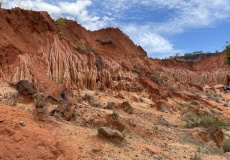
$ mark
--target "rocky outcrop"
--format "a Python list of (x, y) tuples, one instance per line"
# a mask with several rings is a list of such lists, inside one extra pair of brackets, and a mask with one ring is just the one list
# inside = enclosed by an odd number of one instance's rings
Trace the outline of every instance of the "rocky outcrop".
[(59, 107), (57, 107), (50, 112), (50, 115), (53, 116), (54, 116), (58, 118), (63, 118), (68, 121), (73, 120), (76, 118), (75, 106), (73, 104), (66, 102), (62, 101), (64, 102), (59, 102), (61, 103), (57, 106)]
[(203, 141), (208, 142), (212, 141), (216, 143), (215, 144), (219, 147), (221, 147), (223, 143), (224, 139), (224, 134), (221, 128), (213, 127), (215, 128), (210, 128), (205, 131), (201, 131), (198, 133), (198, 137), (202, 139)]
[(32, 95), (36, 93), (36, 88), (26, 80), (21, 80), (17, 83), (16, 87), (19, 93), (26, 95)]
[(117, 130), (113, 130), (109, 128), (105, 127), (101, 127), (99, 128), (98, 129), (98, 133), (104, 137), (110, 139), (114, 139), (121, 140), (121, 142), (124, 138), (122, 134), (122, 133)]
[(47, 71), (47, 75), (53, 80), (58, 83), (61, 83), (69, 89), (73, 86), (83, 89), (85, 88), (93, 90), (109, 88), (112, 89), (120, 84), (115, 82), (116, 80), (129, 79), (134, 79), (136, 75), (131, 72), (124, 72), (120, 64), (110, 59), (100, 58), (101, 68), (97, 67), (98, 66), (97, 57), (94, 53), (90, 52), (83, 55), (72, 49), (68, 46), (67, 42), (58, 40), (60, 39), (56, 35), (48, 38), (44, 46), (39, 50), (40, 58), (45, 60), (46, 64)]
[(227, 82), (226, 75), (230, 74), (228, 69), (219, 69), (215, 71), (211, 72), (208, 71), (204, 72), (195, 72), (190, 70), (174, 68), (163, 68), (162, 66), (161, 76), (165, 76), (166, 75), (169, 77), (173, 78), (177, 81), (179, 81), (185, 83), (197, 84), (198, 85), (203, 86), (206, 84), (210, 85), (211, 86), (218, 84), (226, 84)]

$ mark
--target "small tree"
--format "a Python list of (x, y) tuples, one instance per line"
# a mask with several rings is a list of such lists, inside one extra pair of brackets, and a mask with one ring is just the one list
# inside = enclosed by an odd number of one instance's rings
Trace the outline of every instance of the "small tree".
[(227, 61), (230, 66), (230, 45), (228, 41), (226, 42), (227, 44), (225, 49), (227, 56)]
[(0, 9), (1, 7), (3, 2), (1, 0), (0, 3)]

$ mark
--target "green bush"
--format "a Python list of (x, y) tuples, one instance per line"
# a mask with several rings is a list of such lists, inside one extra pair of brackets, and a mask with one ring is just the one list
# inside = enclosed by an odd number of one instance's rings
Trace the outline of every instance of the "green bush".
[(224, 127), (229, 126), (229, 123), (219, 119), (214, 116), (215, 115), (209, 114), (204, 114), (198, 115), (193, 112), (191, 112), (186, 115), (187, 126), (188, 128), (192, 128), (200, 126), (207, 127), (207, 128), (210, 127)]
[(227, 56), (227, 61), (230, 66), (230, 43), (229, 45), (228, 41), (225, 49)]
[(59, 17), (56, 21), (56, 24), (59, 26), (57, 27), (64, 26), (66, 25), (65, 20), (65, 19)]
[(102, 41), (101, 40), (101, 44), (113, 44), (113, 42), (111, 38), (107, 38), (109, 39), (106, 39)]
[(198, 152), (196, 152), (194, 156), (189, 159), (193, 160), (202, 160), (202, 155)]
[(142, 76), (142, 72), (139, 67), (135, 66), (134, 67), (133, 72), (137, 73), (139, 76)]
[(226, 139), (225, 141), (224, 139), (223, 148), (224, 152), (230, 152), (230, 139)]
[(112, 116), (116, 118), (120, 117), (119, 116), (119, 111), (115, 110), (113, 110)]
[(187, 126), (188, 128), (192, 128), (196, 127), (200, 125), (200, 119), (195, 113), (191, 112), (192, 113), (188, 113), (186, 116)]
[(86, 93), (83, 98), (85, 100), (89, 102), (92, 102), (94, 99), (95, 98), (91, 95), (87, 93)]
[(114, 109), (115, 107), (115, 103), (111, 101), (108, 101), (107, 104), (106, 108), (109, 109)]
[(159, 76), (155, 74), (151, 74), (150, 78), (151, 78), (152, 81), (158, 84), (162, 84), (163, 82), (163, 81)]

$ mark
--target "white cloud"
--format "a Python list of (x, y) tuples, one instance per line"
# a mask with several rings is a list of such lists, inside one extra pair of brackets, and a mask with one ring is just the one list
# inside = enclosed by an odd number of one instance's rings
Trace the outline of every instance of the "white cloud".
[[(141, 45), (148, 53), (151, 57), (151, 53), (171, 54), (171, 55), (181, 51), (180, 49), (175, 49), (174, 46), (166, 37), (171, 36), (177, 34), (181, 34), (186, 31), (196, 28), (215, 27), (219, 22), (227, 20), (230, 18), (230, 0), (215, 0), (217, 1), (209, 0), (170, 0), (172, 1), (164, 0), (144, 0), (140, 1), (134, 0), (105, 0), (101, 3), (107, 11), (112, 13), (116, 19), (121, 18), (121, 20), (128, 10), (134, 10), (138, 7), (146, 7), (149, 9), (156, 10), (160, 9), (167, 10), (170, 12), (173, 11), (166, 21), (160, 22), (153, 22), (143, 23), (135, 22), (124, 24), (120, 24), (120, 26), (124, 31), (125, 33), (129, 35), (134, 42)], [(141, 16), (142, 12), (138, 15)], [(130, 17), (127, 18), (131, 19)]]
[[(217, 22), (225, 21), (230, 19), (230, 0), (105, 0), (101, 1), (97, 0), (77, 0), (73, 1), (67, 0), (26, 0), (28, 3), (29, 8), (36, 10), (44, 10), (51, 14), (52, 17), (62, 16), (77, 20), (80, 24), (90, 30), (96, 30), (104, 27), (111, 26), (120, 27), (127, 34), (128, 34), (135, 43), (141, 45), (149, 54), (153, 53), (170, 54), (174, 54), (179, 51), (174, 46), (167, 38), (170, 35), (180, 34), (188, 30), (196, 28), (213, 27), (219, 23)], [(136, 21), (129, 22), (129, 20), (145, 14), (145, 10), (141, 10), (143, 7), (152, 10), (163, 10), (171, 13), (165, 21), (157, 22), (134, 22)], [(11, 8), (16, 6), (18, 0), (4, 0), (3, 7)], [(135, 13), (135, 15), (130, 14), (126, 14), (131, 11)]]
[(51, 14), (60, 14), (61, 10), (58, 6), (45, 2), (41, 0), (37, 0), (35, 1), (30, 1), (29, 4), (31, 4), (27, 7), (35, 8), (34, 9), (42, 11), (47, 11)]
[(82, 12), (84, 12), (87, 7), (91, 5), (92, 5), (92, 1), (88, 0), (77, 0), (75, 3), (66, 1), (62, 2), (60, 2), (60, 5), (59, 3), (61, 9), (63, 13), (65, 13), (77, 16), (78, 15)]
[(17, 0), (9, 1), (10, 0), (5, 0), (5, 8), (12, 8), (18, 6), (25, 9), (31, 9), (43, 11), (47, 11), (54, 18), (56, 18), (60, 16), (64, 16), (64, 17), (77, 20), (81, 24), (88, 29), (93, 30), (99, 29), (99, 27), (105, 27), (108, 21), (111, 21), (112, 19), (108, 17), (107, 18), (103, 17), (102, 18), (94, 14), (88, 12), (87, 7), (91, 6), (93, 4), (92, 0), (76, 0), (75, 2), (63, 1), (54, 1), (34, 0), (20, 0), (22, 1)]
[(180, 50), (175, 50), (173, 46), (167, 39), (160, 35), (152, 32), (148, 27), (144, 26), (128, 25), (124, 25), (122, 28), (122, 30), (129, 35), (132, 40), (137, 44), (142, 46), (149, 54), (149, 56), (153, 57), (166, 58), (168, 53), (172, 53), (174, 54), (178, 52), (180, 52)]

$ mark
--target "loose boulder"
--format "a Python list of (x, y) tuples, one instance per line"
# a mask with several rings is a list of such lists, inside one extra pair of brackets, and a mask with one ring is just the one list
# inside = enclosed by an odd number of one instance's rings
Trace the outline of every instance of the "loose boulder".
[(68, 121), (73, 120), (75, 120), (76, 116), (75, 107), (72, 103), (65, 102), (63, 101), (57, 106), (59, 107), (57, 107), (50, 112), (50, 115), (53, 116), (57, 117), (58, 118), (63, 118)]
[(26, 95), (32, 95), (36, 93), (36, 88), (26, 80), (20, 80), (16, 85), (16, 89), (17, 89), (19, 93)]
[(126, 112), (129, 114), (133, 114), (134, 110), (134, 109), (130, 104), (129, 102), (125, 101), (124, 103), (123, 101), (121, 108)]
[(120, 140), (122, 141), (124, 138), (122, 134), (122, 133), (117, 130), (113, 130), (109, 128), (105, 127), (101, 127), (99, 128), (98, 129), (98, 133), (104, 137), (109, 139), (113, 139)]

